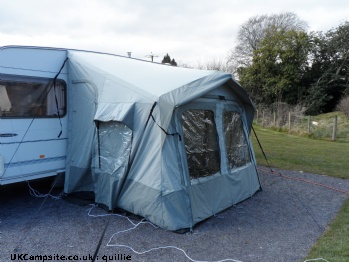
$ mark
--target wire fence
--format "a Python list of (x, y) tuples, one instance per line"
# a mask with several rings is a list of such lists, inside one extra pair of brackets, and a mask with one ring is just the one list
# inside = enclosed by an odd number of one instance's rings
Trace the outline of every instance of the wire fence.
[(304, 113), (305, 109), (298, 107), (291, 107), (284, 104), (276, 107), (271, 107), (267, 108), (262, 106), (258, 107), (255, 113), (255, 118), (254, 123), (263, 127), (273, 128), (293, 133), (310, 137), (338, 141), (349, 142), (349, 120), (344, 113), (336, 112), (315, 116), (306, 116)]

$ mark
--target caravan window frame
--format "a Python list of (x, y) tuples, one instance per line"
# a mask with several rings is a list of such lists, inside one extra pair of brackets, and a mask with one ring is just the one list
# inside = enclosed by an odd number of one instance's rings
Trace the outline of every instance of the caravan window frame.
[[(7, 106), (5, 111), (1, 109), (0, 114), (0, 119), (16, 119), (39, 118), (62, 118), (66, 116), (67, 112), (67, 85), (64, 79), (56, 78), (56, 90), (54, 90), (53, 83), (53, 78), (40, 77), (32, 76), (14, 75), (0, 74), (0, 85), (4, 90), (8, 99), (1, 101)], [(17, 95), (11, 94), (11, 87), (21, 91), (27, 91), (25, 95)], [(38, 92), (33, 95), (33, 94), (35, 88)], [(14, 106), (14, 101), (17, 101), (17, 106)], [(57, 113), (57, 106), (59, 110)], [(56, 103), (57, 100), (58, 106)]]

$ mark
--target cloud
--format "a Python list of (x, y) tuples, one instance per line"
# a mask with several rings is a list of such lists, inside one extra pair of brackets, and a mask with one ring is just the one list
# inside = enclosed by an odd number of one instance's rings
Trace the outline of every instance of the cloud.
[(295, 12), (301, 19), (307, 21), (311, 30), (328, 30), (339, 25), (343, 21), (348, 20), (349, 7), (344, 0), (333, 0), (329, 2), (324, 0), (299, 0), (291, 1), (281, 0), (276, 3), (274, 0), (257, 1), (227, 0), (175, 0), (134, 0), (130, 1), (118, 0), (88, 0), (84, 1), (78, 0), (47, 1), (33, 0), (29, 1), (19, 0), (0, 0), (0, 45), (16, 44), (25, 45), (34, 45), (73, 48), (115, 53), (125, 55), (127, 51), (132, 51), (134, 57), (143, 58), (151, 52), (158, 55), (160, 61), (167, 52), (177, 61), (181, 60), (186, 63), (201, 61), (207, 57), (223, 56), (227, 52), (234, 47), (238, 29), (246, 21), (253, 16), (265, 14), (279, 13), (288, 11)]

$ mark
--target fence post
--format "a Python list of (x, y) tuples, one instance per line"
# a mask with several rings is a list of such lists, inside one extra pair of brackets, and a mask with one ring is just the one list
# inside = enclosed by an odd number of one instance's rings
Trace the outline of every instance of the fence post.
[(264, 120), (265, 116), (265, 112), (263, 109), (262, 118), (262, 127), (264, 127)]
[(311, 117), (309, 114), (308, 119), (308, 132), (310, 135), (311, 129)]
[(289, 130), (291, 130), (291, 112), (289, 112), (288, 115), (288, 122)]
[(333, 128), (332, 137), (332, 141), (335, 141), (336, 140), (337, 130), (337, 116), (335, 116), (334, 121)]
[(277, 113), (273, 112), (274, 123), (274, 127), (276, 127), (276, 114)]
[(256, 122), (258, 125), (259, 112), (257, 108), (256, 113)]

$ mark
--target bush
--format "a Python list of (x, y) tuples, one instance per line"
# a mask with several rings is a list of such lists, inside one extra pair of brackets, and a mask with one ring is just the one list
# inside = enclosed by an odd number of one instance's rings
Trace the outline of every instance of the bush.
[(345, 96), (347, 97), (342, 98), (339, 103), (337, 107), (337, 110), (342, 112), (347, 116), (345, 117), (349, 118), (349, 96)]

